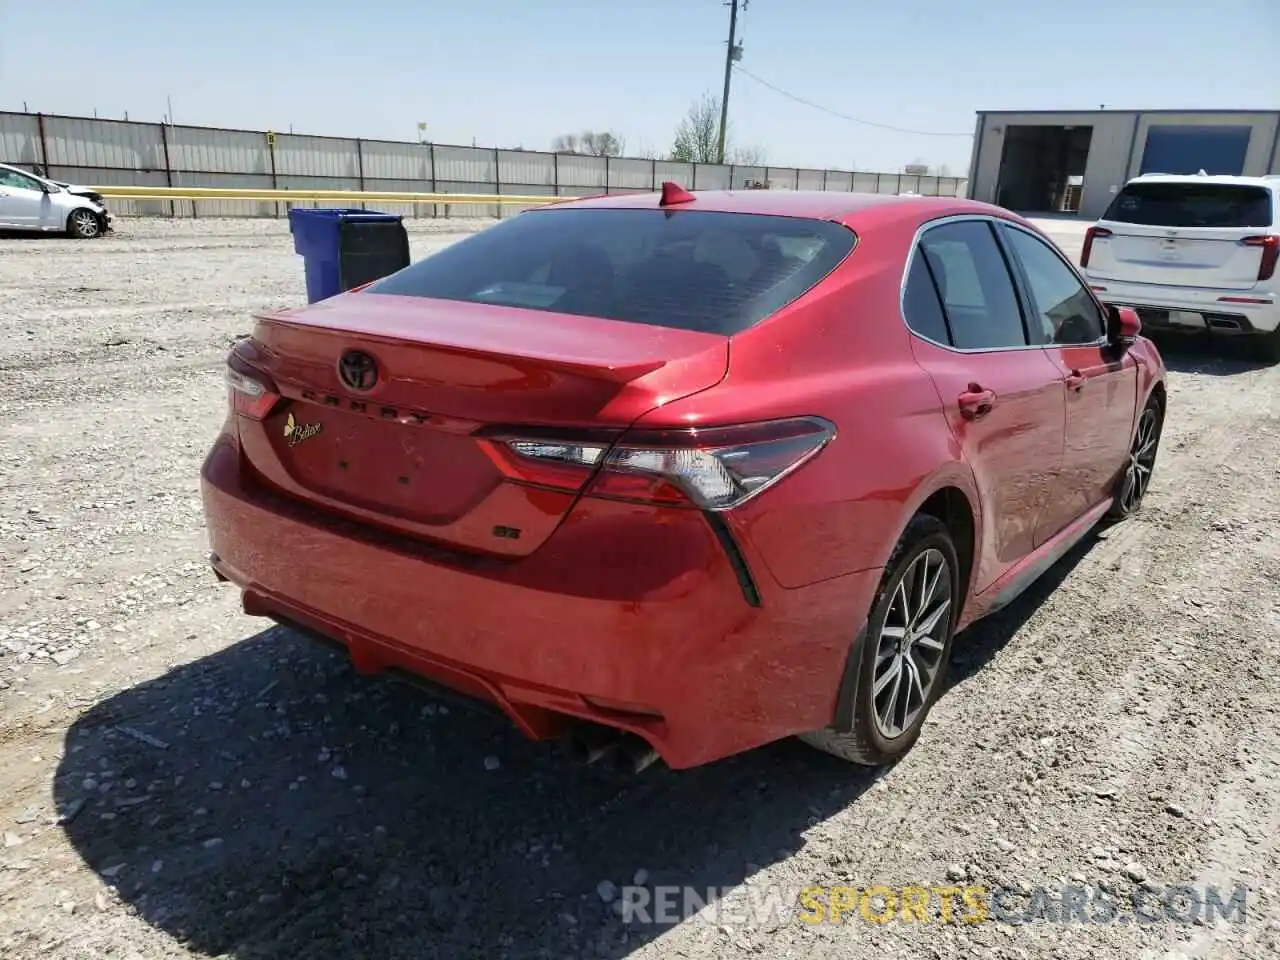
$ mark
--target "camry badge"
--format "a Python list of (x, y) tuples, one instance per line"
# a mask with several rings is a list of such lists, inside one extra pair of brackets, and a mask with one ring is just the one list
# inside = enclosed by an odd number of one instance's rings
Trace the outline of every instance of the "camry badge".
[(307, 424), (300, 424), (296, 422), (294, 414), (290, 411), (284, 426), (283, 433), (291, 448), (320, 433), (323, 425), (319, 423)]

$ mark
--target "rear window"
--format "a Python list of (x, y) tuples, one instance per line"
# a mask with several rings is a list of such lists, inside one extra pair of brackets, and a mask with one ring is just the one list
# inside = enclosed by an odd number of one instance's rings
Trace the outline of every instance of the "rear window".
[(369, 292), (494, 304), (588, 316), (730, 335), (754, 325), (811, 289), (848, 255), (856, 241), (853, 232), (835, 223), (800, 218), (702, 211), (614, 209), (551, 209), (526, 212), (449, 247), (367, 288)]
[(1132, 183), (1125, 186), (1109, 207), (1103, 219), (1115, 222), (1154, 226), (1234, 228), (1239, 227), (1270, 227), (1273, 220), (1273, 206), (1270, 191), (1256, 186), (1204, 183)]

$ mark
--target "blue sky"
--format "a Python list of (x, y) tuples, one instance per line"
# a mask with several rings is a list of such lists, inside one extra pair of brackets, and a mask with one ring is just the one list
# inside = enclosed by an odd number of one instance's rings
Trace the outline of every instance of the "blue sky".
[[(411, 140), (421, 119), (436, 142), (547, 149), (556, 134), (601, 128), (620, 132), (631, 149), (667, 150), (676, 123), (701, 93), (721, 90), (728, 9), (718, 0), (361, 0), (219, 0), (64, 0), (56, 6), (0, 0), (0, 109), (21, 109), (159, 120), (171, 96), (176, 122)], [(1280, 0), (911, 0), (871, 3), (854, 0), (752, 0), (740, 21), (745, 68), (776, 87), (845, 115), (900, 127), (963, 136), (923, 136), (879, 129), (821, 113), (738, 74), (731, 97), (731, 129), (737, 143), (762, 147), (774, 164), (890, 171), (917, 160), (963, 172), (968, 166), (975, 110), (1010, 108), (1280, 108)]]

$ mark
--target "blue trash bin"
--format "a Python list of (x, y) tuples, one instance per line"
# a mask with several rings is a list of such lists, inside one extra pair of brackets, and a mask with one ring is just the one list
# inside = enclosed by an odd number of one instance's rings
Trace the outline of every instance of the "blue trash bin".
[(408, 238), (401, 216), (356, 209), (324, 209), (294, 208), (289, 211), (290, 230), (293, 236), (295, 252), (303, 257), (308, 302), (313, 303), (389, 275), (409, 265), (410, 257)]

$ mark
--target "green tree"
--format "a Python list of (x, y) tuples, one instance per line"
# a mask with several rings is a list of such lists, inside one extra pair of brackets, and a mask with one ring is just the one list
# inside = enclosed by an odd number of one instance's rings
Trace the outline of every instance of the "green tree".
[(705, 93), (691, 107), (676, 129), (670, 159), (679, 162), (714, 163), (718, 161), (718, 147), (720, 100), (710, 93)]

